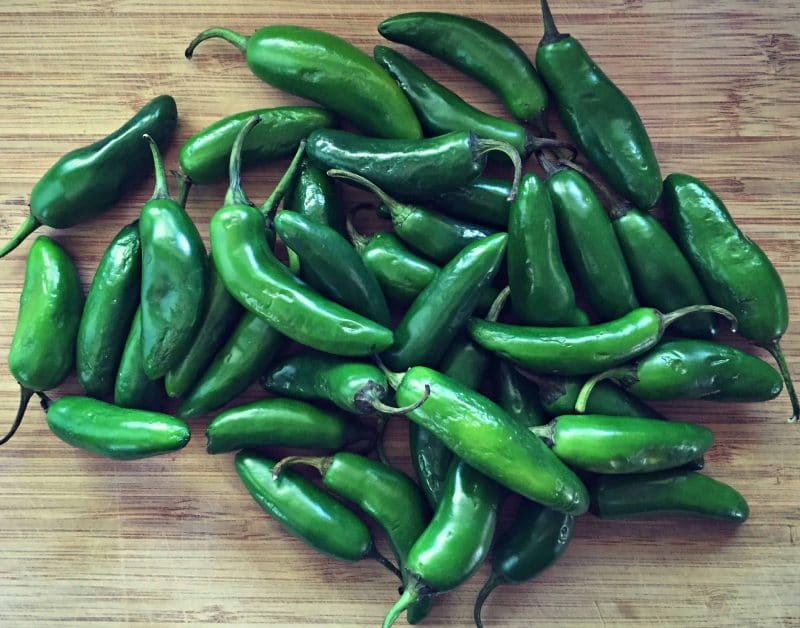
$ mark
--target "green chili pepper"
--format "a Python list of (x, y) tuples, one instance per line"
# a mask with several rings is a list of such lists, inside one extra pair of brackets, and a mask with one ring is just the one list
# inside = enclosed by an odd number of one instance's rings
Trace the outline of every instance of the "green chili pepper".
[(652, 308), (639, 308), (614, 321), (585, 327), (542, 327), (520, 326), (473, 318), (468, 322), (469, 333), (478, 344), (506, 359), (538, 373), (569, 375), (592, 374), (624, 363), (645, 352), (657, 344), (667, 327), (682, 316), (696, 312), (709, 311), (728, 317), (735, 322), (735, 318), (726, 310), (713, 306), (706, 305), (683, 308), (668, 314), (663, 314)]
[(366, 133), (378, 137), (415, 139), (422, 136), (421, 128), (407, 99), (391, 77), (367, 55), (348, 42), (332, 34), (313, 29), (288, 25), (271, 25), (258, 30), (251, 36), (244, 36), (224, 28), (211, 28), (201, 33), (190, 43), (185, 52), (186, 58), (191, 58), (196, 46), (207, 39), (219, 37), (231, 43), (244, 54), (251, 71), (263, 81), (290, 93), (315, 101), (339, 115), (348, 119)]
[(43, 404), (46, 408), (48, 425), (53, 433), (68, 444), (105, 457), (120, 460), (133, 460), (163, 454), (183, 448), (190, 441), (189, 427), (181, 420), (165, 414), (134, 409), (122, 408), (96, 399), (85, 397), (63, 397), (51, 404), (45, 400)]
[(590, 486), (591, 494), (591, 513), (603, 519), (619, 519), (658, 514), (690, 516), (708, 518), (738, 523), (744, 522), (749, 514), (749, 508), (744, 498), (732, 487), (704, 475), (686, 471), (667, 471), (659, 473), (619, 476), (598, 476)]
[(415, 365), (436, 364), (450, 343), (461, 329), (475, 309), (479, 295), (495, 276), (504, 257), (508, 236), (504, 233), (496, 234), (467, 246), (441, 270), (430, 284), (420, 293), (395, 329), (395, 342), (382, 356), (383, 361), (392, 369), (403, 370)]
[(495, 374), (495, 391), (498, 403), (508, 415), (525, 427), (531, 427), (547, 423), (547, 417), (540, 399), (540, 391), (537, 385), (524, 377), (509, 363), (503, 360), (497, 360)]
[(113, 239), (106, 250), (97, 268), (89, 290), (78, 330), (76, 350), (76, 367), (79, 383), (90, 396), (104, 396), (113, 391), (115, 377), (133, 317), (139, 302), (141, 271), (141, 250), (138, 225), (134, 222), (124, 227)]
[[(241, 187), (238, 149), (250, 128), (259, 122), (255, 116), (242, 128), (231, 158), (231, 181), (224, 205), (212, 218), (210, 228), (211, 249), (215, 267), (230, 294), (246, 308), (264, 319), (279, 332), (303, 344), (319, 350), (341, 355), (367, 355), (379, 352), (391, 345), (393, 338), (391, 330), (322, 297), (293, 275), (273, 254), (265, 234), (275, 205), (269, 200), (261, 210), (252, 206)], [(288, 170), (278, 185), (281, 198), (294, 179), (304, 148), (303, 142)]]
[(182, 147), (179, 156), (181, 171), (195, 183), (206, 184), (222, 180), (227, 176), (230, 154), (237, 135), (245, 123), (255, 115), (259, 115), (261, 122), (248, 136), (242, 148), (242, 161), (244, 166), (254, 166), (294, 154), (300, 142), (315, 129), (336, 126), (335, 117), (326, 110), (315, 107), (290, 106), (246, 111), (221, 119), (192, 136)]
[(713, 445), (713, 434), (708, 428), (690, 423), (665, 421), (655, 419), (582, 414), (578, 415), (561, 415), (546, 425), (531, 428), (532, 432), (545, 440), (560, 459), (572, 467), (603, 474), (615, 474), (651, 472), (680, 467), (703, 455)]
[(290, 470), (284, 471), (278, 479), (273, 478), (274, 461), (246, 450), (238, 453), (235, 458), (236, 469), (242, 481), (256, 502), (291, 534), (315, 549), (336, 559), (349, 562), (372, 558), (399, 576), (397, 569), (377, 551), (369, 530), (357, 515), (334, 498), (298, 474)]
[(307, 403), (291, 399), (269, 398), (232, 408), (221, 413), (212, 420), (206, 431), (208, 454), (216, 454), (254, 447), (303, 447), (338, 450), (350, 444), (361, 441), (374, 440), (374, 432), (354, 422), (346, 420), (339, 415), (319, 409)]
[(740, 322), (740, 334), (769, 351), (779, 365), (792, 405), (791, 423), (800, 418), (800, 406), (779, 342), (788, 325), (788, 306), (786, 292), (778, 273), (762, 249), (738, 228), (721, 200), (704, 183), (688, 175), (672, 174), (664, 182), (665, 210), (675, 229), (678, 242), (694, 268), (713, 302), (731, 310)]
[(480, 473), (461, 460), (453, 460), (448, 475), (443, 495), (432, 520), (410, 549), (404, 568), (406, 586), (399, 600), (388, 612), (382, 628), (389, 628), (401, 613), (421, 598), (454, 589), (467, 580), (480, 566), (488, 555), (495, 529), (502, 492), (495, 482)]
[(310, 162), (323, 170), (340, 169), (359, 174), (393, 196), (406, 201), (423, 201), (436, 195), (463, 187), (478, 177), (486, 166), (486, 154), (496, 150), (507, 155), (514, 165), (514, 178), (508, 200), (513, 200), (521, 172), (521, 160), (516, 150), (507, 142), (482, 138), (470, 131), (456, 131), (435, 137), (418, 140), (394, 140), (370, 138), (339, 130), (319, 129), (308, 137), (308, 154)]
[(334, 229), (341, 234), (345, 235), (345, 215), (342, 209), (331, 181), (323, 171), (310, 164), (306, 158), (301, 166), (294, 184), (284, 200), (283, 210), (296, 212), (317, 223), (325, 225)]
[(596, 384), (605, 379), (611, 379), (636, 396), (647, 400), (690, 399), (703, 399), (717, 401), (766, 401), (774, 398), (781, 392), (782, 382), (780, 374), (768, 364), (758, 358), (733, 347), (710, 341), (678, 339), (664, 341), (632, 364), (618, 367), (596, 375), (588, 380), (581, 391), (575, 406), (576, 411), (583, 412), (586, 406), (586, 399)]
[(573, 268), (593, 310), (602, 320), (611, 320), (624, 315), (639, 306), (634, 290), (629, 270), (610, 220), (587, 180), (579, 173), (569, 168), (554, 169), (546, 160), (541, 161), (550, 175), (544, 184), (550, 196), (561, 242), (569, 265)]
[[(553, 208), (547, 190), (536, 176), (529, 173), (523, 177), (517, 197), (511, 205), (508, 223), (509, 240), (508, 249), (508, 273), (512, 307), (515, 314), (523, 324), (550, 326), (557, 325), (589, 325), (588, 317), (576, 304), (574, 291), (561, 257)], [(596, 233), (590, 228), (584, 232), (584, 238), (593, 239)]]
[(507, 229), (510, 204), (508, 198), (511, 192), (511, 184), (507, 180), (479, 177), (469, 184), (461, 188), (449, 192), (445, 192), (426, 201), (435, 209), (445, 214), (461, 219), (503, 228)]
[(518, 119), (532, 126), (538, 134), (547, 136), (546, 111), (548, 100), (547, 91), (527, 55), (519, 46), (506, 35), (487, 23), (464, 16), (444, 13), (417, 12), (398, 15), (383, 21), (378, 27), (379, 33), (389, 40), (405, 44), (425, 52), (447, 63), (482, 83), (498, 95), (512, 114)]
[(315, 222), (295, 212), (283, 212), (275, 219), (275, 228), (282, 241), (298, 255), (303, 268), (303, 277), (311, 286), (340, 304), (386, 327), (391, 323), (390, 312), (378, 281), (343, 235), (332, 228)]
[(492, 573), (479, 593), (474, 606), (474, 618), (477, 628), (483, 628), (481, 613), (483, 605), (490, 594), (498, 585), (509, 583), (521, 583), (531, 580), (559, 559), (566, 549), (573, 535), (575, 521), (572, 515), (561, 513), (544, 507), (534, 502), (522, 500), (514, 522), (498, 540), (493, 547)]
[(106, 211), (149, 173), (150, 153), (141, 141), (142, 134), (148, 134), (160, 145), (165, 144), (173, 134), (177, 119), (176, 103), (171, 96), (163, 95), (151, 100), (117, 131), (92, 145), (74, 150), (60, 158), (42, 177), (33, 188), (29, 202), (30, 213), (18, 230), (0, 250), (0, 258), (12, 251), (28, 236), (41, 225), (62, 229), (84, 222)]
[(181, 206), (170, 197), (163, 163), (156, 144), (150, 137), (146, 136), (151, 148), (156, 174), (156, 181), (153, 196), (142, 208), (139, 221), (142, 257), (141, 306), (143, 365), (146, 374), (153, 380), (161, 377), (178, 364), (188, 351), (201, 320), (206, 296), (208, 265), (205, 247), (197, 228)]
[(585, 155), (616, 191), (642, 209), (650, 209), (661, 195), (661, 174), (648, 134), (634, 106), (616, 85), (605, 75), (575, 38), (558, 32), (546, 0), (541, 1), (545, 33), (536, 52), (536, 65), (556, 102), (560, 118)]
[(14, 422), (8, 432), (0, 440), (0, 446), (11, 439), (21, 423), (33, 392), (42, 392), (56, 387), (65, 380), (74, 363), (76, 340), (84, 299), (77, 270), (67, 252), (55, 241), (45, 236), (38, 236), (29, 250), (17, 322), (8, 357), (9, 369), (20, 386), (20, 401)]
[(152, 379), (148, 377), (144, 369), (144, 362), (142, 346), (141, 306), (135, 312), (120, 361), (114, 387), (114, 404), (118, 406), (135, 409), (157, 411), (163, 407), (167, 399), (163, 378)]
[(587, 508), (587, 492), (579, 479), (543, 443), (492, 401), (444, 375), (426, 367), (413, 367), (404, 374), (391, 374), (390, 384), (397, 386), (396, 399), (398, 403), (408, 403), (419, 398), (427, 385), (431, 389), (430, 397), (418, 408), (408, 413), (408, 418), (429, 430), (466, 463), (508, 488), (528, 498), (558, 510), (574, 514), (582, 514)]

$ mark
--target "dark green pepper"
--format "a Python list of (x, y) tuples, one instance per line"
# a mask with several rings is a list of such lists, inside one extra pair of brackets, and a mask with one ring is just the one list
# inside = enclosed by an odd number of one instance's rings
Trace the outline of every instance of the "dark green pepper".
[(497, 360), (495, 374), (495, 393), (497, 402), (512, 418), (525, 427), (531, 427), (545, 424), (548, 420), (540, 399), (540, 391), (538, 386), (524, 377), (509, 363), (504, 360)]
[(38, 236), (29, 250), (16, 327), (8, 356), (9, 369), (20, 386), (20, 401), (14, 422), (8, 432), (0, 440), (0, 445), (10, 440), (21, 424), (29, 401), (34, 392), (42, 392), (56, 387), (64, 381), (74, 365), (76, 341), (84, 300), (77, 269), (66, 251), (55, 241), (45, 236)]
[(294, 211), (315, 222), (329, 227), (344, 235), (345, 231), (345, 215), (342, 210), (331, 180), (323, 171), (310, 164), (307, 159), (303, 161), (292, 189), (287, 193), (283, 206), (284, 211)]
[(90, 397), (62, 397), (48, 406), (46, 401), (47, 421), (52, 432), (61, 439), (71, 445), (102, 456), (119, 460), (133, 460), (168, 453), (185, 447), (190, 438), (189, 428), (183, 421), (169, 415), (141, 410), (122, 408)]
[(245, 123), (255, 115), (259, 115), (261, 122), (248, 136), (242, 148), (242, 161), (244, 166), (254, 166), (294, 154), (300, 142), (315, 129), (336, 126), (335, 116), (325, 110), (315, 107), (290, 106), (246, 111), (221, 119), (192, 136), (181, 148), (179, 159), (182, 172), (196, 184), (207, 184), (222, 180), (227, 176), (230, 154), (237, 135)]
[(145, 105), (125, 124), (109, 136), (89, 146), (72, 151), (59, 159), (38, 181), (31, 192), (29, 215), (11, 239), (0, 250), (0, 258), (13, 250), (30, 234), (41, 225), (62, 229), (84, 222), (108, 210), (128, 191), (149, 174), (150, 152), (141, 140), (143, 134), (149, 134), (160, 147), (172, 137), (177, 121), (176, 103), (171, 96), (163, 95), (155, 98)]
[(445, 192), (426, 201), (435, 209), (445, 214), (461, 219), (506, 229), (508, 225), (508, 220), (510, 205), (508, 198), (511, 192), (511, 183), (506, 180), (480, 177), (465, 186), (450, 192)]
[(290, 93), (315, 101), (339, 115), (348, 119), (370, 135), (389, 138), (421, 138), (422, 132), (412, 108), (402, 92), (390, 76), (367, 55), (346, 41), (332, 34), (313, 29), (288, 25), (269, 25), (258, 30), (251, 36), (244, 36), (224, 28), (211, 28), (201, 33), (190, 43), (185, 52), (186, 58), (191, 58), (196, 46), (207, 39), (218, 37), (230, 42), (244, 54), (251, 71), (263, 81)]
[(713, 445), (713, 434), (708, 428), (690, 423), (666, 421), (656, 419), (583, 414), (559, 416), (546, 425), (531, 428), (532, 432), (545, 440), (560, 459), (574, 468), (605, 474), (625, 474), (658, 471), (682, 466), (702, 456)]
[(374, 432), (333, 413), (319, 409), (307, 403), (291, 399), (269, 398), (228, 409), (214, 418), (206, 429), (207, 449), (208, 454), (218, 454), (246, 448), (273, 447), (293, 447), (329, 449), (335, 451), (355, 442), (374, 440)]
[(126, 226), (116, 235), (107, 248), (97, 268), (89, 290), (78, 330), (76, 353), (76, 368), (79, 382), (89, 396), (104, 396), (113, 391), (115, 378), (133, 317), (139, 305), (141, 273), (141, 251), (138, 224), (133, 223)]
[(323, 170), (338, 169), (356, 173), (367, 179), (396, 198), (408, 201), (424, 201), (439, 194), (460, 188), (470, 183), (481, 174), (486, 164), (486, 153), (497, 151), (507, 154), (514, 167), (514, 178), (508, 200), (513, 200), (521, 171), (521, 160), (516, 150), (506, 142), (482, 138), (470, 131), (457, 131), (431, 138), (416, 140), (393, 140), (365, 137), (344, 131), (322, 129), (314, 132), (308, 137), (308, 154), (310, 162)]
[(732, 487), (701, 474), (685, 471), (666, 471), (659, 473), (619, 476), (598, 476), (590, 486), (592, 514), (605, 519), (619, 519), (662, 514), (708, 518), (737, 523), (745, 522), (749, 514), (749, 508), (744, 498)]
[(152, 380), (161, 377), (178, 364), (189, 350), (201, 320), (205, 302), (208, 273), (208, 262), (205, 247), (196, 226), (179, 203), (170, 198), (164, 165), (155, 142), (147, 135), (152, 152), (156, 175), (153, 197), (142, 208), (139, 220), (142, 256), (141, 311), (143, 363), (145, 372)]
[(789, 371), (779, 343), (788, 326), (788, 305), (786, 292), (778, 273), (762, 249), (738, 228), (722, 201), (702, 182), (688, 175), (672, 174), (664, 181), (665, 210), (674, 227), (679, 244), (693, 266), (713, 302), (729, 309), (737, 316), (741, 335), (768, 350), (779, 365), (792, 406), (791, 422), (797, 421), (800, 416), (800, 408)]
[(148, 377), (144, 370), (142, 344), (141, 308), (137, 308), (133, 319), (120, 361), (114, 385), (114, 404), (121, 407), (153, 411), (158, 411), (163, 407), (167, 399), (163, 378), (152, 379)]
[(536, 65), (556, 102), (561, 120), (582, 151), (616, 191), (642, 209), (650, 209), (661, 195), (661, 173), (648, 134), (634, 106), (616, 85), (605, 75), (575, 38), (558, 32), (546, 0), (541, 0), (545, 32), (536, 52)]

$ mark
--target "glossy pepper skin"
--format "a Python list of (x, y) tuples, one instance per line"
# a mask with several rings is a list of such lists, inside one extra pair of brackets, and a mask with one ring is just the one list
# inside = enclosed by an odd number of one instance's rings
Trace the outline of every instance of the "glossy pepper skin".
[(85, 397), (62, 397), (48, 406), (47, 411), (48, 425), (54, 434), (69, 444), (104, 457), (120, 460), (133, 460), (167, 453), (183, 448), (190, 439), (189, 427), (182, 421), (169, 415), (141, 410), (122, 408), (96, 399)]
[(143, 364), (145, 372), (152, 380), (162, 377), (182, 359), (189, 350), (200, 322), (207, 296), (208, 264), (205, 247), (196, 226), (178, 202), (169, 197), (163, 161), (154, 142), (146, 137), (150, 144), (156, 171), (156, 182), (153, 196), (142, 208), (139, 221), (142, 256), (141, 311)]
[(495, 276), (504, 257), (508, 236), (502, 232), (469, 245), (441, 270), (430, 284), (420, 293), (396, 327), (394, 344), (381, 356), (384, 362), (390, 369), (403, 370), (416, 365), (430, 365), (435, 364), (475, 309), (480, 294)]
[(549, 176), (545, 183), (549, 193), (558, 228), (559, 237), (569, 264), (573, 269), (592, 309), (601, 320), (611, 320), (624, 315), (639, 306), (629, 270), (610, 220), (588, 181), (580, 173), (568, 168), (562, 168)]
[(210, 38), (220, 37), (231, 43), (244, 54), (251, 71), (263, 81), (290, 93), (315, 101), (336, 114), (348, 119), (366, 133), (377, 137), (414, 139), (422, 136), (421, 128), (410, 104), (392, 78), (366, 54), (341, 38), (319, 30), (289, 25), (269, 25), (258, 30), (251, 36), (244, 36), (224, 28), (211, 28), (199, 34), (188, 46), (185, 53), (191, 59), (195, 46)]
[(108, 246), (97, 268), (88, 292), (78, 331), (76, 350), (76, 369), (79, 382), (88, 395), (100, 397), (112, 392), (117, 371), (133, 317), (138, 307), (141, 276), (141, 250), (138, 224), (132, 223), (121, 229)]
[(297, 254), (301, 262), (303, 278), (314, 288), (324, 295), (359, 314), (386, 327), (390, 325), (391, 319), (387, 303), (378, 281), (346, 238), (334, 229), (311, 220), (297, 213), (283, 211), (277, 217), (274, 222), (276, 232), (283, 242)]
[(324, 449), (335, 451), (357, 442), (374, 439), (374, 433), (354, 422), (345, 420), (341, 415), (319, 409), (312, 405), (298, 400), (279, 398), (268, 398), (231, 408), (217, 415), (206, 428), (207, 451), (210, 455), (250, 448), (271, 447), (294, 447)]
[(734, 523), (743, 523), (749, 515), (749, 507), (743, 496), (730, 486), (702, 474), (686, 471), (666, 471), (658, 473), (614, 476), (598, 476), (590, 485), (592, 514), (604, 519), (621, 519), (657, 515), (698, 517), (714, 519)]
[(152, 379), (148, 377), (144, 370), (142, 344), (141, 308), (137, 308), (133, 319), (120, 361), (114, 385), (114, 404), (121, 407), (144, 410), (157, 411), (162, 409), (167, 399), (163, 378)]
[(309, 135), (307, 149), (310, 162), (322, 170), (339, 169), (356, 173), (369, 180), (389, 194), (399, 199), (409, 201), (423, 201), (436, 195), (463, 187), (478, 177), (486, 167), (486, 153), (500, 150), (510, 157), (518, 174), (520, 167), (519, 156), (512, 146), (504, 142), (482, 138), (470, 131), (454, 131), (431, 138), (411, 140), (394, 140), (366, 137), (342, 130), (320, 129)]
[(497, 360), (494, 373), (495, 377), (495, 394), (497, 402), (512, 418), (525, 427), (533, 427), (547, 423), (548, 419), (543, 405), (540, 401), (540, 391), (537, 385), (524, 377), (508, 362), (504, 360)]
[[(529, 173), (523, 176), (517, 197), (511, 204), (508, 222), (509, 237), (507, 263), (512, 307), (515, 315), (523, 324), (549, 326), (588, 325), (588, 317), (576, 304), (574, 290), (562, 259), (553, 207), (547, 189), (535, 174)], [(595, 233), (589, 228), (583, 236), (593, 238)]]
[(602, 474), (621, 474), (653, 472), (682, 466), (702, 456), (713, 445), (713, 434), (709, 429), (692, 423), (665, 421), (655, 419), (582, 414), (578, 415), (561, 415), (545, 426), (533, 428), (533, 432), (546, 440), (556, 455), (571, 467)]
[(605, 75), (575, 38), (558, 32), (546, 0), (542, 0), (542, 9), (545, 31), (536, 53), (536, 66), (554, 98), (562, 122), (581, 150), (614, 189), (641, 209), (651, 209), (661, 195), (661, 173), (648, 134), (634, 106), (616, 85)]
[(509, 110), (517, 119), (530, 125), (541, 135), (547, 135), (545, 112), (548, 102), (548, 93), (527, 55), (513, 40), (492, 26), (482, 21), (459, 15), (431, 12), (412, 12), (398, 15), (383, 21), (378, 27), (379, 33), (387, 39), (421, 50), (445, 62), (482, 83), (499, 96)]
[(162, 95), (153, 99), (138, 111), (133, 117), (115, 132), (92, 145), (74, 150), (60, 158), (42, 177), (33, 188), (30, 199), (30, 214), (7, 244), (0, 248), (0, 257), (5, 256), (41, 225), (57, 228), (66, 228), (86, 221), (108, 210), (126, 193), (149, 174), (151, 161), (149, 149), (141, 140), (143, 134), (149, 134), (159, 146), (165, 145), (173, 135), (177, 120), (176, 104), (172, 96)]
[(409, 419), (430, 430), (467, 464), (515, 492), (558, 510), (578, 515), (586, 511), (588, 505), (586, 489), (577, 477), (541, 441), (490, 400), (440, 373), (425, 367), (413, 367), (406, 372), (396, 390), (396, 400), (400, 405), (418, 400), (427, 384), (430, 388), (430, 397), (418, 408), (406, 414)]
[(66, 251), (55, 241), (45, 236), (38, 236), (28, 253), (16, 327), (8, 356), (9, 370), (20, 386), (20, 402), (12, 428), (0, 439), (0, 445), (8, 441), (19, 427), (32, 394), (54, 388), (64, 381), (74, 365), (77, 333), (84, 303), (84, 297), (76, 267)]
[(208, 184), (223, 180), (227, 177), (230, 153), (237, 135), (247, 120), (258, 114), (262, 122), (248, 136), (242, 148), (242, 162), (245, 167), (250, 167), (293, 155), (301, 140), (305, 139), (314, 129), (336, 126), (336, 119), (329, 111), (316, 107), (289, 106), (241, 112), (217, 121), (194, 135), (183, 145), (179, 154), (179, 161), (182, 172), (197, 184)]
[(664, 182), (664, 208), (676, 234), (678, 243), (694, 268), (713, 302), (732, 311), (739, 321), (739, 334), (770, 351), (780, 367), (792, 404), (793, 413), (791, 421), (796, 421), (800, 415), (800, 407), (779, 343), (788, 326), (788, 305), (786, 292), (780, 276), (762, 249), (738, 228), (721, 199), (701, 181), (686, 174), (670, 174)]
[(345, 215), (331, 181), (323, 171), (310, 164), (306, 158), (301, 166), (293, 186), (284, 199), (283, 210), (296, 212), (312, 221), (332, 228), (341, 234), (345, 235)]
[(447, 215), (460, 219), (502, 228), (507, 228), (510, 205), (508, 198), (511, 193), (511, 183), (505, 180), (492, 178), (479, 177), (466, 186), (449, 192), (445, 192), (427, 201), (433, 208)]

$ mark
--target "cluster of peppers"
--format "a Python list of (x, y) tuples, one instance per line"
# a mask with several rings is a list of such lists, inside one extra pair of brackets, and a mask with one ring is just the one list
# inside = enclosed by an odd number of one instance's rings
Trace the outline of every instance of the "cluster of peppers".
[[(662, 177), (645, 129), (632, 104), (571, 36), (559, 33), (543, 0), (544, 33), (533, 64), (512, 40), (485, 22), (443, 13), (403, 13), (379, 24), (380, 34), (445, 61), (495, 91), (517, 123), (478, 111), (392, 48), (376, 46), (373, 59), (336, 36), (299, 26), (268, 26), (247, 37), (220, 27), (202, 32), (186, 49), (187, 58), (204, 39), (223, 38), (242, 51), (251, 70), (264, 81), (325, 106), (252, 110), (223, 119), (189, 139), (180, 152), (180, 196), (172, 200), (159, 149), (173, 134), (178, 111), (171, 96), (156, 97), (112, 136), (62, 157), (31, 191), (30, 216), (0, 254), (8, 254), (39, 226), (70, 227), (110, 208), (155, 165), (155, 191), (135, 223), (125, 226), (108, 245), (85, 300), (72, 259), (52, 238), (39, 236), (30, 249), (9, 366), (21, 389), (20, 408), (5, 442), (14, 434), (34, 393), (41, 397), (51, 431), (70, 444), (111, 458), (132, 460), (185, 447), (191, 433), (185, 420), (217, 410), (257, 381), (275, 396), (224, 410), (206, 429), (208, 453), (238, 452), (234, 466), (255, 500), (293, 534), (330, 556), (349, 562), (373, 557), (402, 579), (402, 593), (383, 623), (388, 628), (404, 610), (411, 624), (423, 620), (435, 595), (454, 589), (469, 578), (490, 554), (499, 510), (510, 493), (520, 499), (516, 519), (493, 546), (492, 574), (475, 603), (476, 624), (484, 601), (496, 585), (529, 581), (564, 553), (580, 514), (617, 518), (656, 513), (679, 513), (740, 523), (748, 517), (747, 503), (734, 489), (697, 472), (714, 437), (704, 426), (664, 420), (645, 400), (765, 401), (779, 395), (784, 380), (797, 418), (798, 402), (778, 343), (788, 323), (786, 292), (765, 253), (738, 229), (722, 202), (705, 184), (685, 174)], [(394, 229), (366, 236), (357, 232), (335, 193), (336, 178), (374, 193)], [(224, 179), (230, 183), (223, 205), (210, 220), (210, 255), (185, 209), (190, 186)], [(416, 483), (388, 463), (379, 442), (387, 417), (406, 414)], [(271, 196), (257, 208), (242, 190), (240, 169), (295, 154)], [(714, 341), (716, 313), (728, 317), (742, 336), (771, 351), (782, 371), (743, 351)], [(546, 115), (551, 97), (567, 130), (600, 177), (575, 164), (577, 149), (552, 137)], [(334, 496), (356, 505), (385, 532), (399, 568), (379, 553), (363, 519)], [(515, 167), (513, 181), (481, 178), (489, 152), (505, 155)], [(87, 396), (50, 400), (45, 393), (61, 384), (74, 366)], [(326, 456), (294, 455), (277, 462), (256, 451), (270, 446), (322, 450)], [(288, 467), (314, 466), (327, 492)], [(672, 235), (648, 212), (662, 198)], [(535, 154), (547, 177), (521, 172), (521, 164)], [(277, 235), (288, 249), (288, 268), (273, 252)], [(368, 136), (334, 129), (342, 116)], [(313, 350), (286, 356), (287, 338)], [(160, 412), (169, 397), (181, 399), (173, 416)], [(514, 323), (497, 320), (509, 296)], [(572, 276), (581, 287), (588, 309), (578, 306)], [(380, 415), (376, 430), (354, 417)], [(390, 305), (405, 312), (393, 326)], [(668, 326), (680, 336), (663, 339)]]

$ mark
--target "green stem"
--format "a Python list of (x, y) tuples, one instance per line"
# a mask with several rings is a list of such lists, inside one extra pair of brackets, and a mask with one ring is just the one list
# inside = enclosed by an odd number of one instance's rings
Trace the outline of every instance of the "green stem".
[(273, 480), (277, 480), (285, 467), (300, 464), (311, 466), (315, 468), (324, 476), (331, 463), (331, 457), (325, 457), (295, 456), (289, 456), (282, 459), (275, 464), (272, 471), (272, 476)]
[(401, 373), (390, 371), (378, 356), (375, 356), (375, 360), (377, 365), (387, 379), (390, 386), (395, 390), (399, 387), (406, 373)]
[(506, 582), (505, 578), (493, 571), (489, 578), (478, 594), (474, 606), (473, 615), (476, 628), (483, 628), (483, 623), (481, 617), (482, 608), (487, 598), (496, 587)]
[(787, 364), (778, 340), (773, 340), (771, 342), (759, 345), (770, 353), (776, 361), (785, 383), (786, 389), (789, 396), (792, 407), (792, 415), (788, 421), (790, 423), (796, 423), (800, 417), (800, 405)]
[(20, 385), (20, 400), (14, 422), (9, 430), (0, 440), (0, 445), (2, 445), (9, 441), (14, 435), (20, 426), (22, 422), (27, 407), (31, 398), (35, 391)]
[(241, 127), (236, 137), (230, 153), (229, 164), (229, 185), (224, 200), (224, 206), (237, 205), (252, 205), (242, 188), (241, 179), (241, 154), (243, 145), (247, 135), (261, 120), (260, 116), (257, 114), (249, 118)]
[[(506, 154), (512, 162), (514, 170), (514, 175), (512, 185), (509, 193), (507, 197), (507, 201), (513, 201), (516, 197), (522, 173), (522, 163), (521, 158), (517, 150), (510, 144), (504, 141), (478, 138), (475, 144), (476, 148), (477, 156), (481, 156), (489, 152), (497, 151)], [(549, 141), (544, 139), (541, 141)]]
[(547, 442), (551, 447), (555, 440), (555, 428), (557, 419), (555, 419), (549, 423), (537, 426), (532, 426), (528, 428), (530, 432)]
[(270, 222), (274, 216), (280, 203), (293, 186), (303, 160), (305, 152), (306, 141), (302, 140), (299, 144), (294, 156), (287, 169), (270, 195), (260, 207), (261, 212)]
[(176, 170), (172, 170), (171, 173), (178, 183), (179, 189), (178, 196), (176, 201), (185, 211), (189, 193), (192, 187), (193, 183), (190, 177), (181, 172)]
[(496, 322), (510, 294), (510, 287), (507, 286), (502, 289), (493, 302), (486, 316), (485, 320), (492, 322)]
[(390, 196), (375, 184), (359, 174), (340, 169), (332, 169), (325, 172), (329, 177), (349, 181), (367, 189), (378, 197), (384, 205), (386, 205), (390, 212), (402, 205), (396, 200)]
[(380, 553), (377, 549), (373, 547), (373, 550), (366, 556), (374, 559), (402, 581), (402, 575), (398, 567), (394, 565), (391, 561)]
[(389, 611), (386, 616), (381, 628), (390, 628), (394, 623), (401, 613), (419, 599), (420, 593), (420, 586), (416, 583), (412, 586), (407, 586), (398, 600), (395, 604)]
[(0, 250), (0, 258), (4, 257), (19, 246), (27, 237), (43, 224), (30, 212), (13, 236), (9, 240)]
[(558, 41), (566, 36), (560, 33), (557, 28), (547, 0), (541, 0), (541, 7), (544, 32), (542, 39), (539, 45), (546, 45)]
[(731, 331), (736, 333), (738, 326), (738, 322), (734, 314), (726, 309), (712, 305), (697, 305), (680, 308), (667, 314), (662, 314), (662, 325), (664, 329), (677, 320), (688, 315), (699, 312), (710, 312), (726, 317), (731, 323)]
[(218, 27), (214, 27), (206, 30), (197, 35), (187, 47), (185, 51), (185, 55), (187, 59), (191, 59), (195, 49), (198, 44), (208, 39), (215, 38), (221, 38), (236, 46), (243, 54), (245, 53), (249, 36), (245, 36), (229, 29)]
[(580, 414), (585, 413), (589, 397), (595, 386), (602, 381), (608, 379), (613, 379), (618, 380), (631, 373), (629, 368), (618, 368), (608, 370), (594, 375), (587, 380), (582, 387), (576, 400), (575, 407), (575, 411)]
[[(560, 161), (563, 159), (563, 163), (571, 163), (578, 156), (578, 150), (576, 146), (568, 142), (554, 138), (539, 137), (532, 134), (527, 134), (526, 139), (526, 149), (530, 148), (530, 151), (538, 153), (544, 150), (551, 150), (556, 152), (559, 156)], [(566, 149), (572, 155), (568, 158), (563, 158), (558, 149)]]
[(360, 203), (349, 210), (346, 215), (346, 220), (345, 224), (348, 235), (353, 245), (357, 252), (361, 253), (370, 242), (371, 238), (360, 233), (356, 229), (352, 221), (352, 216), (359, 211), (368, 208), (372, 209), (372, 205), (365, 203)]
[(372, 400), (370, 403), (375, 410), (381, 413), (392, 415), (405, 414), (410, 412), (418, 408), (427, 400), (430, 395), (431, 390), (429, 384), (425, 384), (425, 388), (421, 397), (415, 402), (404, 407), (393, 407), (383, 403), (383, 402), (378, 399)]
[(299, 257), (296, 252), (292, 249), (287, 247), (286, 251), (288, 259), (288, 267), (291, 273), (296, 276), (299, 276), (301, 269), (301, 261)]
[(153, 157), (155, 172), (155, 182), (153, 195), (150, 200), (163, 199), (170, 199), (165, 166), (156, 142), (149, 134), (143, 134), (143, 136), (148, 143)]

